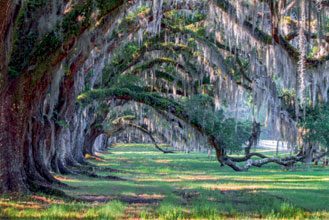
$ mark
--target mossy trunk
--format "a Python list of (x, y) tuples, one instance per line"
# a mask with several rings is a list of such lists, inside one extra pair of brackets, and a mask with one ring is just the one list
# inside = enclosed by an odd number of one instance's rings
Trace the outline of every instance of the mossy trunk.
[(88, 132), (86, 138), (84, 142), (84, 146), (83, 151), (84, 155), (88, 154), (90, 155), (94, 155), (95, 151), (94, 153), (93, 145), (96, 139), (101, 133), (99, 130), (100, 129), (91, 129), (89, 133)]
[(23, 147), (24, 143), (25, 121), (21, 111), (21, 104), (14, 101), (14, 95), (11, 91), (16, 88), (14, 83), (13, 85), (8, 87), (6, 90), (1, 92), (0, 103), (1, 101), (0, 110), (0, 193), (15, 192), (28, 192), (28, 187), (26, 183), (27, 176), (23, 168), (24, 154)]
[[(67, 1), (59, 0), (53, 1), (53, 4), (44, 4), (33, 1), (3, 0), (0, 4), (0, 118), (0, 193), (23, 193), (40, 190), (50, 192), (53, 184), (62, 184), (53, 177), (50, 171), (61, 173), (72, 173), (69, 166), (79, 166), (85, 163), (83, 155), (83, 145), (85, 132), (91, 117), (80, 108), (76, 106), (75, 97), (84, 89), (85, 75), (90, 63), (96, 63), (93, 56), (84, 70), (83, 66), (90, 55), (90, 51), (95, 47), (95, 42), (99, 37), (101, 41), (107, 37), (103, 34), (111, 27), (116, 17), (123, 13), (123, 8), (118, 8), (124, 1), (115, 1), (114, 5), (105, 10), (108, 13), (113, 11), (113, 15), (106, 15), (107, 23), (103, 23), (99, 27), (88, 30), (88, 25), (94, 25), (94, 23), (81, 25), (76, 33), (61, 33), (67, 37), (60, 43), (53, 32), (59, 21), (67, 22), (73, 13), (66, 15), (62, 13)], [(74, 9), (90, 10), (85, 3)], [(103, 50), (101, 56), (106, 56), (107, 50)], [(31, 33), (34, 37), (33, 39), (27, 38)], [(76, 22), (74, 17), (69, 21), (74, 21), (74, 26)], [(45, 22), (47, 27), (43, 28)], [(21, 58), (25, 62), (20, 62)]]
[(20, 7), (19, 0), (17, 5), (11, 0), (0, 1), (0, 104), (0, 181), (0, 193), (15, 192), (27, 192), (28, 188), (26, 182), (26, 174), (23, 168), (23, 140), (22, 136), (24, 136), (24, 123), (22, 120), (22, 116), (20, 108), (19, 109), (20, 104), (17, 100), (14, 92), (17, 84), (13, 82), (9, 84), (7, 75), (10, 49), (13, 30), (13, 24), (18, 11)]

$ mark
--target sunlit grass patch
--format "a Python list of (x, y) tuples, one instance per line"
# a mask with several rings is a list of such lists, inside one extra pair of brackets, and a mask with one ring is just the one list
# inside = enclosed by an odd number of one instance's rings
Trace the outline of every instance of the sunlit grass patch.
[(201, 187), (207, 189), (214, 190), (218, 190), (223, 192), (228, 191), (246, 190), (250, 190), (267, 189), (271, 187), (267, 185), (242, 185), (231, 183), (233, 184), (215, 184), (205, 183), (207, 184), (202, 184)]
[(70, 178), (69, 176), (65, 176), (55, 175), (54, 177), (58, 180), (64, 182), (71, 183), (76, 182), (80, 182), (80, 180), (74, 177)]
[(86, 218), (91, 218), (110, 219), (117, 219), (124, 216), (124, 210), (126, 209), (126, 205), (121, 202), (117, 201), (113, 201), (104, 205), (95, 207), (88, 210), (84, 216)]
[(155, 163), (166, 164), (170, 164), (168, 163), (172, 162), (172, 160), (159, 159), (154, 161)]
[(3, 210), (9, 208), (9, 209), (12, 208), (17, 210), (32, 209), (40, 209), (45, 206), (42, 206), (44, 205), (34, 202), (25, 201), (17, 202), (3, 199), (1, 200), (0, 201), (0, 209)]
[(10, 205), (4, 206), (0, 205), (0, 217), (5, 218), (20, 218), (29, 219), (33, 218), (52, 219), (77, 219), (86, 218), (93, 219), (97, 218), (102, 219), (116, 219), (124, 215), (124, 211), (126, 207), (123, 203), (116, 201), (112, 201), (105, 204), (93, 204), (74, 202), (68, 202), (61, 204), (55, 204), (41, 205), (37, 207), (33, 206), (27, 206), (23, 208), (20, 203), (15, 205), (15, 201)]

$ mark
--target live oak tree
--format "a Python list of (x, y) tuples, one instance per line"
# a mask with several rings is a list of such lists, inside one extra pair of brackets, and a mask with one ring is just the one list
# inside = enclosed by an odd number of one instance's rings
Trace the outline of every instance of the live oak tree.
[[(320, 120), (326, 118), (326, 111), (322, 110), (319, 118), (314, 119), (316, 111), (326, 108), (329, 78), (328, 73), (328, 0), (248, 0), (174, 1), (170, 0), (136, 1), (106, 1), (94, 0), (71, 2), (56, 0), (51, 4), (46, 0), (8, 1), (0, 1), (0, 35), (1, 69), (0, 84), (0, 193), (13, 192), (43, 191), (61, 193), (52, 189), (53, 184), (62, 185), (49, 171), (64, 173), (78, 173), (91, 167), (82, 156), (92, 152), (92, 145), (97, 136), (105, 131), (101, 125), (115, 106), (120, 106), (129, 101), (146, 105), (154, 109), (160, 117), (189, 134), (202, 137), (202, 142), (194, 142), (195, 146), (207, 145), (215, 149), (219, 162), (236, 170), (243, 170), (273, 162), (286, 166), (319, 158), (327, 153), (325, 137), (326, 127)], [(252, 152), (251, 147), (257, 143), (261, 128), (265, 123), (279, 139), (286, 140), (298, 154), (285, 158), (269, 158), (264, 155)], [(251, 118), (248, 123), (241, 115), (240, 104), (245, 105)], [(241, 144), (245, 146), (243, 157), (230, 157), (229, 153), (240, 149)], [(130, 81), (134, 76), (143, 80)], [(192, 108), (202, 104), (202, 109)], [(76, 105), (77, 98), (83, 105)], [(178, 142), (186, 139), (176, 137)], [(120, 76), (126, 76), (125, 80), (120, 80)], [(141, 127), (133, 122), (136, 129)], [(192, 143), (185, 142), (192, 148)]]

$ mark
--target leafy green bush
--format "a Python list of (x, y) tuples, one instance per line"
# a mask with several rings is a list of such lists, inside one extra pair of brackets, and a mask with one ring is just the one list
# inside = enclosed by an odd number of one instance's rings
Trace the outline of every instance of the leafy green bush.
[(197, 95), (185, 100), (184, 104), (185, 110), (189, 116), (189, 118), (193, 124), (200, 124), (208, 135), (212, 135), (217, 138), (224, 141), (225, 146), (227, 146), (229, 151), (237, 151), (241, 150), (241, 145), (246, 142), (249, 137), (251, 133), (251, 123), (246, 121), (247, 122), (239, 122), (232, 118), (227, 118), (222, 110), (215, 110), (211, 96), (205, 95)]
[(302, 120), (299, 125), (302, 128), (306, 130), (304, 137), (303, 136), (304, 141), (305, 141), (311, 144), (319, 144), (325, 147), (329, 147), (329, 107), (326, 103), (326, 105), (318, 105), (314, 108), (309, 107), (306, 111), (306, 116)]

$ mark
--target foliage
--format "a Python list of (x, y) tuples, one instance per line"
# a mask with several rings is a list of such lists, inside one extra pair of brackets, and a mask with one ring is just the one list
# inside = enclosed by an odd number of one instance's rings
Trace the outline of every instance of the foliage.
[(120, 36), (124, 36), (128, 33), (135, 29), (139, 24), (139, 19), (143, 19), (144, 18), (150, 14), (151, 10), (149, 7), (150, 6), (143, 5), (139, 7), (128, 12), (128, 13), (124, 18), (118, 21), (118, 24), (112, 32), (110, 36), (110, 39), (118, 38)]
[[(120, 47), (115, 51), (112, 59), (109, 64), (107, 64), (103, 72), (103, 81), (105, 86), (112, 85), (111, 82), (117, 75), (121, 74), (126, 71), (129, 72), (128, 70), (131, 66), (137, 62), (141, 54), (146, 50), (153, 49), (157, 49), (168, 50), (171, 54), (172, 57), (161, 57), (145, 62), (137, 63), (133, 70), (133, 71), (138, 72), (148, 69), (156, 64), (166, 63), (169, 65), (177, 65), (174, 56), (176, 56), (175, 52), (178, 50), (182, 53), (186, 55), (185, 51), (191, 53), (186, 45), (169, 43), (158, 43), (157, 37), (154, 37), (145, 42), (143, 46), (140, 47), (136, 42), (130, 42)], [(192, 69), (188, 72), (194, 73), (197, 70)], [(193, 66), (187, 63), (187, 68)]]
[(226, 118), (224, 112), (221, 110), (215, 110), (213, 104), (212, 98), (207, 95), (196, 95), (186, 100), (184, 104), (185, 110), (188, 114), (189, 118), (193, 124), (200, 124), (206, 132), (207, 134), (212, 135), (217, 138), (223, 141), (228, 150), (233, 151), (238, 151), (242, 149), (241, 147), (248, 139), (251, 133), (251, 122), (239, 122), (232, 118)]
[(139, 48), (139, 46), (135, 43), (128, 43), (123, 46), (123, 47), (116, 51), (115, 52), (111, 61), (105, 68), (103, 72), (103, 80), (105, 84), (109, 83), (114, 78), (115, 78), (118, 73), (120, 73), (127, 68), (127, 66), (132, 60), (138, 56)]
[[(243, 78), (242, 74), (244, 74), (250, 72), (248, 71), (247, 71), (249, 67), (249, 63), (246, 59), (240, 58), (238, 58), (234, 56), (227, 56), (224, 61), (226, 66), (227, 70), (234, 80), (239, 83), (243, 82)], [(251, 78), (250, 76), (247, 77)], [(243, 73), (242, 72), (243, 70)]]
[(127, 16), (126, 15), (125, 20), (124, 22), (128, 23), (126, 24), (131, 24), (137, 21), (138, 17), (144, 17), (151, 12), (151, 10), (148, 6), (144, 5), (143, 5), (139, 7), (138, 6), (137, 10), (129, 12)]
[(183, 110), (180, 104), (174, 100), (167, 98), (165, 98), (160, 95), (159, 94), (145, 91), (142, 87), (137, 87), (137, 90), (132, 90), (124, 87), (115, 87), (108, 89), (103, 89), (93, 90), (83, 93), (77, 97), (78, 102), (83, 105), (89, 104), (93, 100), (107, 100), (113, 98), (119, 98), (127, 100), (132, 100), (138, 102), (143, 103), (152, 107), (158, 110), (167, 110), (174, 109), (177, 115), (183, 116)]
[(97, 4), (97, 6), (100, 10), (101, 14), (101, 16), (103, 16), (107, 13), (112, 10), (116, 7), (124, 2), (123, 0), (110, 0), (112, 1), (104, 0), (95, 0)]
[(110, 81), (109, 86), (112, 88), (116, 88), (121, 89), (126, 88), (135, 91), (144, 91), (143, 86), (144, 88), (145, 84), (140, 77), (134, 75), (130, 75), (126, 74), (128, 75), (119, 75), (114, 77), (112, 81)]
[(87, 1), (81, 4), (76, 4), (72, 11), (65, 16), (62, 21), (58, 27), (58, 29), (62, 31), (65, 35), (64, 39), (66, 40), (70, 38), (72, 36), (77, 36), (83, 28), (89, 27), (90, 23), (91, 19), (90, 19), (93, 8), (92, 0), (87, 0)]
[(279, 95), (281, 98), (283, 107), (290, 113), (293, 114), (295, 111), (295, 104), (296, 94), (295, 90), (291, 89), (288, 89), (284, 88), (279, 90)]
[(317, 55), (320, 50), (320, 47), (318, 45), (314, 45), (309, 52), (308, 56), (306, 57), (311, 58), (313, 58)]
[(194, 24), (198, 22), (203, 21), (206, 17), (206, 15), (197, 10), (193, 12), (193, 14), (188, 15), (179, 10), (171, 10), (165, 14), (166, 16), (166, 20), (172, 27), (177, 28), (183, 28), (189, 25)]
[(35, 47), (35, 51), (34, 55), (40, 58), (41, 59), (46, 59), (46, 55), (45, 57), (44, 55), (52, 52), (58, 48), (59, 48), (62, 43), (62, 40), (58, 33), (59, 32), (52, 31), (44, 36), (44, 37), (39, 44)]
[(329, 105), (325, 104), (327, 105), (318, 105), (314, 108), (308, 108), (306, 114), (305, 118), (300, 122), (299, 126), (304, 129), (306, 130), (306, 132), (304, 136), (304, 140), (312, 144), (319, 144), (324, 147), (328, 148), (329, 146)]
[(118, 75), (110, 83), (110, 89), (94, 90), (81, 94), (77, 99), (82, 103), (87, 103), (92, 100), (96, 99), (100, 100), (110, 98), (122, 97), (131, 100), (144, 103), (158, 110), (173, 110), (172, 107), (175, 108), (176, 117), (181, 117), (190, 121), (191, 124), (202, 128), (207, 135), (211, 135), (224, 142), (224, 146), (230, 151), (237, 151), (241, 150), (241, 145), (247, 141), (251, 133), (251, 123), (245, 122), (239, 122), (231, 118), (226, 118), (223, 111), (218, 111), (214, 109), (213, 101), (211, 97), (207, 95), (197, 95), (187, 99), (180, 103), (179, 100), (173, 100), (170, 98), (163, 97), (156, 93), (151, 93), (147, 91), (139, 77), (131, 75)]
[[(47, 54), (52, 53), (62, 45), (63, 40), (67, 40), (71, 37), (80, 33), (81, 29), (90, 25), (90, 16), (92, 9), (92, 1), (89, 0), (82, 4), (77, 4), (70, 13), (64, 16), (63, 20), (59, 21), (53, 30), (41, 37), (36, 29), (37, 28), (29, 28), (30, 26), (27, 22), (37, 23), (38, 15), (42, 12), (45, 1), (41, 0), (36, 1), (28, 0), (21, 9), (16, 22), (14, 36), (13, 50), (9, 65), (9, 75), (12, 77), (16, 77), (32, 62), (43, 62), (48, 57)], [(77, 22), (77, 16), (81, 16), (82, 20)], [(31, 17), (32, 19), (27, 20), (26, 17)]]
[[(27, 22), (36, 23), (40, 15), (44, 13), (45, 8), (47, 5), (45, 0), (29, 0), (25, 2), (19, 12), (15, 24), (13, 47), (9, 65), (9, 76), (16, 77), (20, 75), (31, 62), (38, 63), (42, 65), (48, 57), (48, 53), (54, 53), (61, 45), (72, 37), (77, 36), (85, 29), (91, 25), (91, 14), (94, 9), (94, 0), (89, 0), (76, 4), (70, 12), (65, 15), (62, 19), (58, 21), (53, 30), (47, 33), (43, 36), (39, 36), (38, 30), (35, 27), (31, 28), (31, 25)], [(119, 5), (123, 3), (123, 0), (106, 1), (100, 0), (96, 0), (101, 10), (103, 16), (104, 15)]]
[[(37, 17), (35, 16), (38, 12), (45, 2), (45, 0), (29, 0), (24, 3), (20, 10), (15, 23), (14, 31), (13, 44), (13, 48), (9, 65), (9, 76), (14, 77), (18, 76), (26, 65), (27, 65), (30, 60), (30, 55), (37, 42), (38, 36), (38, 32), (34, 29), (27, 29), (28, 25), (28, 22), (36, 22)], [(30, 17), (29, 21), (27, 21), (26, 17)]]

